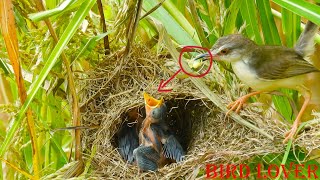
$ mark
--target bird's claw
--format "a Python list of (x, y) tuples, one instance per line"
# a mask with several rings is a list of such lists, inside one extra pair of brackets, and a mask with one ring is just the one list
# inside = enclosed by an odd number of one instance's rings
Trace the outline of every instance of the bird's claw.
[(232, 102), (229, 104), (228, 104), (227, 108), (229, 109), (227, 113), (226, 114), (227, 117), (232, 111), (236, 111), (234, 112), (239, 113), (243, 106), (247, 100), (247, 98), (246, 97), (242, 97), (236, 100), (237, 101)]

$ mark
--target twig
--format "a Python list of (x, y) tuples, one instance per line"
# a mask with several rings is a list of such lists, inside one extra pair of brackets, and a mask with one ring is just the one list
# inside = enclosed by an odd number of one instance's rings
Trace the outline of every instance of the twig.
[[(124, 56), (123, 59), (126, 59), (131, 49), (131, 47), (133, 40), (138, 24), (140, 17), (141, 10), (142, 8), (142, 4), (143, 0), (138, 0), (136, 13), (134, 19), (133, 26), (129, 32), (127, 39), (127, 43), (126, 48), (124, 52)], [(129, 23), (128, 28), (130, 28), (131, 24), (130, 25)]]
[(141, 20), (146, 17), (150, 14), (154, 12), (156, 10), (163, 4), (165, 0), (163, 0), (160, 2), (155, 6), (147, 12), (142, 16), (141, 17), (139, 20)]
[(53, 129), (53, 132), (60, 131), (68, 130), (83, 129), (96, 129), (100, 127), (99, 125), (94, 125), (96, 126), (77, 126), (69, 127), (59, 128)]
[[(103, 8), (101, 0), (97, 0), (97, 4), (100, 15), (100, 22), (102, 26), (103, 30), (103, 32), (104, 34), (107, 30), (105, 20), (103, 9)], [(110, 51), (109, 38), (107, 34), (104, 38), (104, 42), (105, 54), (106, 55), (110, 54)]]

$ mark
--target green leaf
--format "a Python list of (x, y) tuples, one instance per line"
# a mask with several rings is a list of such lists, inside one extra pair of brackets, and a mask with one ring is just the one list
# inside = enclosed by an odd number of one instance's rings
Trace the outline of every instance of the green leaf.
[[(9, 75), (9, 72), (11, 74), (12, 73), (4, 61), (0, 58), (0, 67), (3, 71), (5, 75)], [(1, 70), (0, 72), (1, 74)]]
[[(197, 45), (201, 44), (195, 30), (180, 12), (180, 11), (173, 7), (173, 5), (169, 2), (165, 1), (164, 5), (167, 2), (166, 7), (176, 16), (171, 16), (167, 10), (162, 7), (160, 7), (150, 15), (152, 17), (156, 19), (161, 22), (167, 31), (169, 35), (173, 37), (179, 44), (196, 45)], [(143, 1), (143, 8), (147, 11), (157, 5), (157, 1), (151, 0), (147, 0), (149, 1)]]
[(197, 33), (201, 41), (202, 46), (205, 47), (210, 48), (209, 42), (208, 41), (206, 37), (202, 26), (199, 18), (198, 15), (195, 5), (194, 1), (192, 0), (188, 0), (191, 13), (193, 21), (193, 23), (195, 27)]
[[(246, 23), (246, 33), (248, 37), (252, 39), (258, 44), (263, 44), (262, 37), (261, 39), (260, 33), (258, 19), (256, 7), (254, 1), (250, 0), (243, 0), (240, 9), (240, 11), (243, 19)], [(240, 4), (236, 5), (239, 6), (239, 5)]]
[(88, 55), (102, 38), (103, 38), (107, 35), (113, 32), (114, 31), (110, 31), (110, 32), (103, 33), (93, 37), (91, 37), (81, 49), (77, 56), (76, 57), (73, 61), (76, 61), (79, 57)]
[(216, 14), (218, 14), (217, 11), (218, 11), (218, 7), (214, 2), (210, 0), (206, 0), (207, 3), (202, 3), (205, 4), (206, 4), (207, 12), (209, 20), (207, 20), (204, 18), (202, 19), (206, 22), (209, 29), (209, 32), (211, 32), (209, 36), (209, 43), (212, 45), (218, 38), (218, 34), (213, 32), (218, 30), (216, 29), (219, 29), (216, 25), (217, 22), (215, 18)]
[(289, 47), (293, 47), (301, 32), (300, 33), (300, 28), (301, 18), (295, 14), (290, 11), (286, 10), (287, 9), (282, 9), (282, 26), (283, 32), (286, 38), (286, 46)]
[[(295, 14), (283, 8), (282, 11), (282, 27), (286, 40), (286, 46), (289, 47), (293, 47), (300, 34), (300, 28), (301, 18)], [(285, 94), (289, 96), (287, 97), (274, 97), (275, 106), (278, 111), (288, 120), (292, 120), (293, 118), (292, 114), (292, 110), (290, 107), (290, 105), (288, 97), (292, 97), (295, 102), (297, 101), (297, 95), (298, 95), (297, 91), (291, 90), (280, 90)]]
[(37, 13), (33, 13), (28, 15), (31, 20), (36, 22), (42, 20), (46, 19), (50, 17), (58, 14), (62, 12), (75, 1), (73, 0), (66, 0), (61, 4), (60, 5), (60, 6), (53, 9), (51, 9), (46, 11), (42, 11)]
[[(60, 158), (55, 158), (53, 162), (55, 162), (56, 167), (54, 168), (59, 169), (68, 162), (68, 159), (62, 148), (62, 141), (64, 137), (65, 133), (64, 131), (57, 131), (53, 133), (49, 132), (51, 137), (50, 139), (51, 143), (50, 143), (52, 148), (55, 152), (55, 154)], [(50, 123), (50, 127), (53, 129), (66, 127), (62, 114), (63, 113), (62, 108), (61, 110), (62, 105), (61, 101), (52, 95), (50, 95), (48, 99), (49, 99), (49, 104), (52, 105), (48, 107), (48, 112), (50, 112), (51, 116)]]
[[(271, 9), (273, 15), (277, 18), (282, 19), (282, 14), (279, 12), (273, 9)], [(315, 42), (320, 43), (320, 35), (318, 34), (316, 34), (315, 37)], [(304, 30), (305, 28), (305, 24), (301, 23), (300, 24), (300, 30)]]
[(22, 149), (21, 149), (23, 153), (23, 156), (25, 160), (26, 166), (27, 167), (29, 172), (32, 171), (32, 149), (30, 141), (30, 139), (29, 135), (27, 135), (27, 132), (24, 132), (26, 135), (22, 137), (24, 138), (23, 141), (24, 144)]
[(85, 0), (65, 0), (64, 2), (60, 4), (60, 6), (49, 10), (43, 11), (36, 13), (32, 13), (28, 15), (30, 19), (36, 22), (47, 19), (48, 18), (53, 16), (60, 15), (69, 11), (73, 11), (71, 10), (76, 9), (83, 3), (87, 1)]
[(232, 2), (232, 3), (228, 9), (228, 14), (226, 19), (226, 23), (224, 24), (223, 31), (223, 35), (226, 35), (234, 33), (236, 28), (236, 21), (238, 13), (240, 7), (239, 5), (241, 1), (242, 0), (236, 0)]
[(67, 44), (73, 36), (80, 25), (95, 3), (95, 0), (88, 0), (82, 4), (79, 9), (74, 16), (65, 30), (60, 39), (52, 51), (43, 68), (38, 77), (30, 87), (28, 91), (28, 96), (25, 102), (21, 108), (18, 114), (11, 127), (8, 131), (7, 135), (1, 146), (0, 151), (0, 157), (2, 157), (8, 148), (11, 141), (16, 131), (20, 126), (20, 124), (28, 108), (42, 84), (45, 80), (50, 71), (57, 61), (60, 55), (64, 49)]
[(281, 164), (285, 165), (287, 160), (288, 156), (289, 155), (292, 144), (292, 140), (290, 139), (287, 144), (286, 150), (282, 160)]
[(309, 20), (315, 23), (316, 24), (320, 25), (320, 7), (316, 5), (303, 0), (273, 0), (273, 2), (290, 11), (300, 16), (304, 17)]
[(288, 95), (288, 97), (282, 96), (273, 95), (272, 98), (274, 104), (276, 108), (283, 117), (290, 122), (295, 118), (293, 115), (293, 111), (291, 107), (290, 103), (288, 99), (290, 97), (292, 97), (294, 91), (289, 89), (280, 89), (280, 91), (284, 93), (286, 95)]
[(174, 7), (178, 8), (181, 13), (183, 13), (187, 10), (186, 9), (185, 7), (186, 7), (188, 2), (185, 0), (171, 0), (171, 2), (176, 6)]
[(262, 28), (262, 31), (264, 35), (265, 44), (272, 45), (281, 45), (281, 41), (276, 24), (275, 23), (274, 18), (272, 14), (269, 0), (258, 0), (260, 1), (256, 1), (258, 9), (260, 16)]

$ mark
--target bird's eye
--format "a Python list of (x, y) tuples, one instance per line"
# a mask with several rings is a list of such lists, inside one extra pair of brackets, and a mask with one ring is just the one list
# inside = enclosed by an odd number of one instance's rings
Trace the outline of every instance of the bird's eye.
[(160, 119), (161, 117), (161, 109), (159, 108), (157, 108), (153, 110), (152, 113), (152, 117), (155, 119)]
[(229, 53), (229, 49), (225, 48), (224, 50), (223, 48), (220, 52), (221, 55), (224, 55)]
[(156, 120), (164, 120), (163, 117), (164, 119), (167, 112), (167, 109), (165, 104), (161, 105), (163, 106), (153, 109), (153, 110), (151, 115), (153, 119), (154, 118)]

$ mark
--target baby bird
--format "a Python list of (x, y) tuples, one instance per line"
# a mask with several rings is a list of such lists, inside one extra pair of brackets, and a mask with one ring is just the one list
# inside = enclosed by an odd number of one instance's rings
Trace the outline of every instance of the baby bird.
[(146, 117), (143, 122), (141, 129), (139, 133), (139, 140), (140, 146), (133, 151), (133, 155), (136, 162), (140, 170), (145, 171), (152, 170), (150, 171), (155, 171), (163, 166), (172, 162), (179, 162), (183, 160), (185, 153), (182, 147), (178, 141), (170, 131), (168, 127), (165, 122), (167, 110), (166, 106), (163, 99), (158, 100), (152, 97), (146, 93), (144, 93), (145, 107), (146, 113)]
[(133, 150), (137, 148), (139, 145), (139, 141), (137, 128), (137, 124), (129, 125), (129, 123), (127, 121), (121, 128), (118, 134), (118, 144), (119, 148), (118, 149), (121, 156), (125, 161), (131, 164), (133, 164), (134, 163)]

